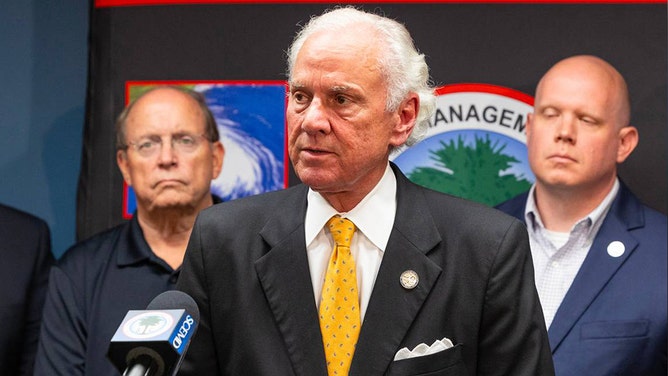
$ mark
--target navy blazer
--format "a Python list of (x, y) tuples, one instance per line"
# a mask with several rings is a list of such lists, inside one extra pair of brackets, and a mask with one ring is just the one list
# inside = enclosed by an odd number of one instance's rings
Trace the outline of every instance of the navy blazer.
[(51, 250), (50, 233), (46, 222), (29, 214), (0, 204), (0, 287), (0, 319), (3, 324), (3, 329), (0, 335), (0, 375), (32, 375), (49, 272), (54, 260)]
[[(666, 375), (667, 336), (666, 331), (668, 314), (667, 301), (668, 230), (666, 216), (641, 204), (623, 183), (582, 265), (555, 316), (548, 333), (553, 356), (556, 374), (565, 376), (580, 375), (594, 376), (599, 375)], [(497, 206), (503, 211), (523, 220), (528, 192)], [(616, 241), (623, 243), (625, 251), (620, 257), (612, 257), (607, 251), (609, 244)]]
[[(522, 223), (496, 210), (420, 187), (412, 183), (393, 166), (397, 179), (397, 214), (367, 309), (349, 375), (512, 375), (541, 376), (554, 375), (545, 326), (533, 280), (533, 270), (526, 231)], [(191, 295), (199, 305), (201, 320), (180, 375), (296, 375), (313, 376), (326, 375), (325, 358), (305, 245), (304, 219), (307, 203), (307, 186), (300, 185), (293, 188), (223, 203), (202, 211), (195, 223), (177, 287)], [(394, 354), (403, 347), (413, 348), (422, 342), (428, 345), (446, 336), (457, 346), (448, 350), (419, 358), (393, 361)], [(399, 278), (406, 269), (416, 271), (420, 281), (415, 289), (404, 289)]]

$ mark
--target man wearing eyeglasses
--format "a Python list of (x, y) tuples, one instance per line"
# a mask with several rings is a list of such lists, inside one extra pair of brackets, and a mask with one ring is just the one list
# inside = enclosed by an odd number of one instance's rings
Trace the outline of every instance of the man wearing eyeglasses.
[(109, 341), (129, 309), (144, 309), (157, 294), (175, 287), (188, 240), (197, 214), (214, 203), (210, 190), (211, 181), (221, 172), (224, 153), (214, 118), (200, 94), (180, 87), (160, 86), (149, 90), (124, 109), (116, 123), (117, 163), (126, 183), (133, 188), (137, 199), (137, 209), (130, 221), (85, 240), (69, 249), (52, 269), (34, 375), (118, 375), (118, 371), (106, 357)]

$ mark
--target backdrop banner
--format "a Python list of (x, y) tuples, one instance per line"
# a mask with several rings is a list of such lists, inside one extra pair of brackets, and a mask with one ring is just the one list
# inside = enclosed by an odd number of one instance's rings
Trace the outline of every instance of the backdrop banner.
[[(667, 7), (665, 1), (636, 2), (610, 1), (484, 1), (354, 2), (356, 7), (384, 14), (407, 25), (419, 50), (426, 55), (438, 96), (438, 108), (426, 139), (412, 148), (400, 150), (391, 157), (412, 180), (435, 189), (493, 205), (527, 189), (534, 179), (526, 160), (524, 121), (531, 108), (535, 86), (544, 72), (559, 59), (578, 54), (594, 54), (612, 63), (627, 79), (632, 101), (632, 122), (640, 131), (640, 146), (620, 168), (620, 177), (644, 202), (666, 214), (667, 208), (666, 122), (667, 114)], [(151, 85), (163, 83), (186, 85), (204, 93), (215, 115), (227, 151), (221, 176), (211, 189), (228, 200), (298, 184), (285, 151), (285, 52), (297, 30), (313, 16), (339, 4), (325, 1), (268, 1), (250, 4), (214, 0), (191, 2), (172, 0), (96, 0), (91, 9), (89, 67), (86, 119), (77, 202), (77, 236), (79, 240), (124, 221), (133, 213), (132, 190), (125, 187), (115, 162), (114, 120), (133, 95)], [(487, 166), (476, 169), (460, 168), (470, 162), (471, 151)]]

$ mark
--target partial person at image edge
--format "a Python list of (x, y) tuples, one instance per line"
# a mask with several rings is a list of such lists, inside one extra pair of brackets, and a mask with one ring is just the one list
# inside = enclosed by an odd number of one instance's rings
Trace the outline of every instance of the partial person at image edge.
[(0, 204), (0, 246), (2, 257), (0, 264), (1, 287), (0, 300), (0, 318), (6, 326), (0, 338), (0, 375), (32, 375), (40, 328), (50, 268), (55, 261), (52, 253), (49, 227), (45, 221), (25, 212)]
[(537, 180), (529, 191), (497, 207), (526, 222), (529, 233), (538, 290), (546, 321), (556, 374), (562, 376), (583, 375), (666, 376), (666, 348), (668, 241), (666, 216), (642, 204), (617, 175), (617, 166), (631, 154), (638, 143), (638, 129), (630, 124), (630, 103), (627, 85), (621, 74), (607, 62), (597, 57), (583, 55), (566, 58), (550, 68), (537, 85), (533, 115), (529, 115), (526, 127), (529, 162)]

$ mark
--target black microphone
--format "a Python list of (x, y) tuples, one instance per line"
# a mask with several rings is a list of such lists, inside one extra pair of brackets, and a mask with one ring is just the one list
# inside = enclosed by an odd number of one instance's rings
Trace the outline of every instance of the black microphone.
[(199, 310), (194, 300), (187, 294), (180, 291), (173, 290), (164, 292), (155, 297), (148, 306), (146, 310), (129, 310), (112, 339), (108, 348), (107, 356), (119, 371), (125, 376), (158, 376), (175, 375), (180, 366), (181, 362), (199, 322)]

